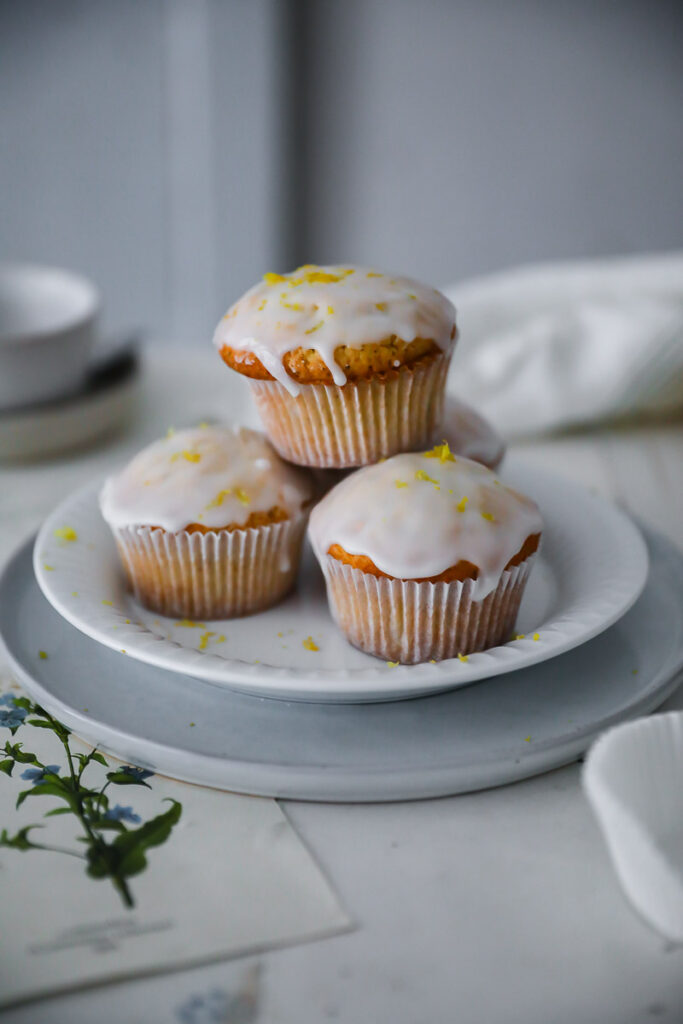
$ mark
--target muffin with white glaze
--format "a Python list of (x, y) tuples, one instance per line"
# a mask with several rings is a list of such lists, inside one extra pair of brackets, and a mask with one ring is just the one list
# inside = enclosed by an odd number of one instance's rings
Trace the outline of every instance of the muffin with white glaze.
[(401, 454), (348, 476), (313, 509), (308, 532), (326, 579), (331, 612), (350, 642), (366, 652), (393, 662), (412, 663), (465, 656), (510, 640), (524, 590), (541, 537), (542, 520), (535, 502), (502, 484), (492, 472), (478, 463), (453, 455), (446, 443), (424, 453)]
[(454, 306), (438, 291), (411, 279), (358, 267), (305, 265), (288, 274), (269, 273), (230, 308), (215, 330), (214, 343), (228, 366), (250, 379), (252, 392), (268, 436), (282, 456), (295, 463), (321, 468), (341, 468), (365, 465), (401, 451), (412, 451), (431, 444), (435, 429), (441, 421), (445, 383), (456, 335)]
[(160, 614), (191, 619), (227, 618), (251, 613), (278, 603), (291, 588), (295, 580), (313, 486), (308, 474), (283, 462), (261, 433), (227, 425), (192, 428), (174, 433), (144, 449), (118, 474), (107, 479), (100, 496), (101, 513), (113, 532), (130, 587), (138, 601)]

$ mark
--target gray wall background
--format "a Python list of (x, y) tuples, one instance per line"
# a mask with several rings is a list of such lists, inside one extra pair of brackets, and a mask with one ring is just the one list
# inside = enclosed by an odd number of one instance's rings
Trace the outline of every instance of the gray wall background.
[(287, 269), (296, 262), (355, 261), (401, 270), (439, 284), (525, 261), (674, 248), (683, 245), (683, 5), (642, 0), (451, 0), (0, 0), (0, 259), (30, 259), (80, 268), (99, 282), (105, 294), (109, 329), (142, 326), (155, 338), (204, 344), (225, 307), (268, 268)]

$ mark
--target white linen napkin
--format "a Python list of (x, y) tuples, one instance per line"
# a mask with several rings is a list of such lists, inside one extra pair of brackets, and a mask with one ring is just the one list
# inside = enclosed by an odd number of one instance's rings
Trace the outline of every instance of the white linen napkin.
[(467, 399), (507, 438), (629, 416), (672, 415), (683, 411), (683, 253), (632, 258), (530, 266), (458, 284), (444, 290), (457, 307), (460, 337), (456, 350), (452, 380), (456, 392), (466, 383)]

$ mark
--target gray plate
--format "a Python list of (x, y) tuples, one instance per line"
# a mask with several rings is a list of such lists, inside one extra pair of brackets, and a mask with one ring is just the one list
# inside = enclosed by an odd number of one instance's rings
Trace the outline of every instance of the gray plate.
[(453, 794), (508, 783), (568, 763), (581, 755), (599, 732), (612, 724), (653, 710), (676, 688), (683, 672), (683, 556), (664, 538), (645, 530), (651, 562), (648, 584), (636, 604), (619, 622), (597, 638), (551, 661), (437, 696), (376, 705), (303, 704), (249, 696), (127, 659), (86, 637), (60, 617), (41, 594), (32, 572), (30, 543), (25, 544), (8, 563), (0, 580), (0, 631), (12, 666), (28, 692), (83, 738), (124, 759), (179, 779), (251, 794), (332, 801), (398, 800)]

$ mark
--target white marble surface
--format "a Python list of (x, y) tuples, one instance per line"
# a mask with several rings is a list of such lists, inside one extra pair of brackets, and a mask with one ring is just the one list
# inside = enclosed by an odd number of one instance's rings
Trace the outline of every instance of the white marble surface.
[[(171, 1021), (278, 1024), (312, 1024), (329, 1019), (355, 1024), (517, 1024), (634, 1024), (638, 1022), (683, 1020), (683, 948), (669, 945), (637, 917), (624, 900), (579, 782), (579, 765), (511, 786), (466, 796), (417, 803), (362, 805), (284, 804), (286, 812), (331, 879), (358, 928), (337, 938), (186, 972), (96, 990), (7, 1012), (2, 1021), (12, 1024)], [(174, 358), (166, 354), (164, 366), (158, 354), (148, 369), (146, 410), (135, 428), (105, 448), (43, 465), (0, 468), (1, 555), (6, 553), (64, 495), (172, 424), (177, 425), (217, 413), (229, 390), (221, 370), (210, 357)], [(612, 496), (683, 546), (683, 429), (681, 425), (586, 434), (523, 446), (530, 458)], [(634, 466), (644, 469), (646, 484), (636, 491), (630, 485)], [(683, 708), (683, 690), (665, 706)], [(214, 1012), (191, 999), (211, 997)], [(226, 414), (243, 417), (245, 410), (232, 408)]]

